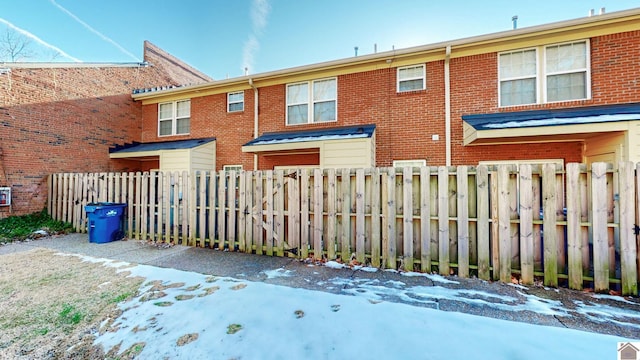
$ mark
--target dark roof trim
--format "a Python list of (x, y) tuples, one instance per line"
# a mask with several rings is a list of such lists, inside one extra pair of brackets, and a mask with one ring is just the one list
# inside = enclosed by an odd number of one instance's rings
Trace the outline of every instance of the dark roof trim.
[(121, 145), (116, 145), (109, 149), (109, 153), (123, 153), (136, 152), (151, 151), (166, 150), (189, 149), (203, 145), (216, 140), (215, 136), (210, 138), (194, 139), (159, 142), (141, 143), (137, 142)]
[(549, 126), (582, 124), (608, 122), (634, 120), (640, 120), (640, 103), (631, 103), (627, 104), (622, 104), (559, 109), (538, 110), (515, 112), (507, 112), (480, 114), (463, 115), (462, 119), (467, 123), (477, 130), (487, 130)]
[(315, 130), (279, 132), (265, 133), (259, 137), (252, 140), (242, 146), (262, 145), (287, 143), (303, 142), (325, 140), (336, 140), (358, 138), (371, 138), (375, 130), (375, 125), (370, 124), (366, 125), (348, 126)]

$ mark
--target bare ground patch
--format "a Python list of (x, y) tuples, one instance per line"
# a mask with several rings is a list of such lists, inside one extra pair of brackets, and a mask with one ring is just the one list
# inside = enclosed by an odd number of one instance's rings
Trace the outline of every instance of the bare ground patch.
[(117, 269), (98, 263), (83, 262), (79, 257), (56, 255), (56, 251), (45, 249), (35, 249), (30, 251), (0, 256), (0, 358), (23, 359), (102, 359), (106, 356), (101, 348), (93, 345), (96, 335), (103, 320), (116, 319), (118, 312), (117, 303), (135, 295), (143, 279), (127, 277), (128, 272), (124, 271), (118, 273)]

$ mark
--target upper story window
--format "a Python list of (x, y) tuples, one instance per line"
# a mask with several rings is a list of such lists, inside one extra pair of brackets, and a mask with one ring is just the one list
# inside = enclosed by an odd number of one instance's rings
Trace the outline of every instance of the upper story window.
[(418, 90), (422, 90), (426, 89), (426, 76), (425, 65), (424, 64), (420, 65), (416, 65), (412, 66), (401, 67), (397, 69), (397, 92), (413, 91)]
[(337, 78), (329, 78), (306, 82), (296, 83), (287, 85), (287, 95), (286, 93), (287, 104), (286, 123), (289, 125), (336, 121), (337, 117)]
[(587, 40), (578, 42), (566, 43), (502, 53), (499, 54), (499, 84), (500, 106), (507, 106), (542, 103), (561, 101), (586, 99), (590, 98), (589, 49)]
[(240, 91), (236, 92), (232, 92), (227, 94), (227, 111), (230, 112), (235, 112), (244, 111), (244, 91)]
[(158, 132), (159, 136), (180, 135), (185, 134), (189, 134), (190, 130), (190, 100), (180, 100), (182, 101), (177, 101), (162, 103), (159, 104), (158, 115), (159, 126), (158, 127)]

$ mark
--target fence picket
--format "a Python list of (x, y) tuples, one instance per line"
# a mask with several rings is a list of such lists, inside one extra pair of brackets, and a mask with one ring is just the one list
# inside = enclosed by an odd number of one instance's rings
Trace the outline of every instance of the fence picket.
[(638, 291), (638, 279), (636, 270), (637, 254), (637, 250), (636, 237), (634, 233), (635, 215), (635, 200), (636, 196), (634, 184), (634, 171), (633, 164), (629, 162), (619, 162), (619, 180), (620, 222), (620, 265), (621, 275), (622, 295), (635, 295)]
[(490, 243), (489, 220), (489, 177), (488, 170), (486, 165), (479, 165), (476, 170), (477, 216), (477, 244), (478, 261), (477, 265), (478, 269), (478, 278), (485, 280), (490, 280)]
[(403, 204), (402, 209), (403, 215), (403, 255), (402, 262), (404, 270), (409, 271), (413, 271), (413, 261), (414, 257), (413, 250), (413, 189), (413, 171), (412, 167), (404, 167), (402, 176), (403, 190)]
[(567, 197), (567, 228), (567, 239), (568, 273), (569, 287), (577, 290), (581, 290), (583, 285), (582, 242), (580, 225), (581, 217), (580, 192), (579, 180), (580, 174), (579, 164), (571, 163), (566, 165)]
[(449, 236), (450, 232), (449, 221), (449, 179), (448, 168), (445, 166), (438, 166), (438, 221), (439, 237), (438, 241), (439, 245), (439, 273), (446, 276), (450, 274), (450, 257)]
[(336, 260), (337, 219), (337, 178), (335, 169), (327, 169), (327, 230), (325, 239), (327, 251), (327, 260)]
[(348, 263), (350, 259), (351, 253), (350, 239), (351, 235), (351, 202), (350, 169), (342, 169), (341, 176), (341, 196), (342, 200), (341, 217), (340, 255), (343, 262)]
[(309, 173), (308, 169), (301, 169), (300, 172), (300, 224), (301, 228), (300, 233), (300, 243), (301, 255), (303, 258), (307, 258), (309, 253), (310, 231), (310, 224), (309, 203), (310, 199), (309, 182)]
[(248, 219), (247, 214), (247, 204), (246, 200), (247, 190), (247, 181), (251, 182), (251, 174), (241, 169), (239, 176), (239, 181), (238, 218), (238, 252), (246, 252), (247, 238), (247, 228), (246, 223)]
[(594, 163), (591, 165), (592, 179), (592, 218), (594, 277), (594, 290), (597, 292), (602, 292), (609, 289), (609, 267), (608, 244), (607, 217), (608, 207), (606, 198), (607, 188), (607, 167), (605, 163)]
[(285, 225), (285, 207), (284, 202), (285, 197), (284, 176), (282, 169), (275, 171), (276, 188), (275, 199), (274, 208), (275, 206), (275, 223), (276, 255), (279, 256), (284, 256)]
[(468, 168), (465, 166), (458, 166), (456, 175), (457, 179), (457, 234), (458, 252), (457, 256), (458, 260), (458, 276), (467, 278), (469, 275), (469, 262), (470, 258), (469, 237), (469, 209), (468, 186)]
[(206, 233), (206, 213), (207, 191), (206, 187), (207, 183), (207, 173), (203, 171), (196, 174), (200, 175), (195, 177), (194, 178), (194, 183), (196, 183), (196, 179), (199, 186), (198, 197), (198, 209), (199, 223), (198, 230), (198, 240), (197, 247), (205, 247)]
[(498, 195), (498, 216), (499, 232), (498, 230), (499, 241), (500, 275), (499, 279), (503, 282), (511, 282), (511, 253), (511, 242), (510, 205), (511, 201), (510, 197), (509, 178), (509, 165), (499, 165), (497, 177)]
[(314, 184), (313, 223), (313, 249), (314, 257), (316, 260), (320, 260), (324, 257), (323, 250), (323, 246), (322, 242), (323, 230), (323, 174), (321, 169), (314, 169), (313, 180), (314, 178)]
[(264, 173), (266, 179), (264, 191), (266, 200), (266, 216), (264, 224), (265, 228), (265, 234), (266, 255), (273, 256), (274, 225), (273, 221), (274, 217), (274, 192), (273, 175), (273, 171), (267, 169)]
[(520, 218), (520, 225), (519, 229), (520, 237), (520, 258), (521, 280), (522, 284), (529, 285), (534, 284), (534, 265), (533, 242), (533, 214), (534, 210), (533, 205), (532, 172), (530, 164), (524, 164), (519, 167), (519, 188), (520, 202), (519, 206)]
[(557, 198), (555, 172), (555, 164), (544, 164), (542, 168), (542, 174), (543, 210), (543, 230), (544, 272), (544, 286), (558, 287), (558, 253), (556, 225), (556, 218)]
[(381, 267), (381, 219), (380, 172), (379, 168), (373, 168), (371, 176), (371, 187), (372, 191), (371, 204), (371, 266), (377, 268)]
[(356, 229), (355, 233), (356, 245), (356, 259), (360, 264), (365, 264), (366, 260), (365, 253), (366, 252), (365, 245), (365, 182), (364, 169), (356, 169), (356, 191), (355, 195), (356, 201)]
[(396, 246), (396, 196), (395, 185), (396, 183), (395, 168), (388, 168), (387, 177), (387, 183), (385, 184), (386, 190), (386, 198), (387, 226), (385, 230), (387, 237), (387, 241), (386, 246), (383, 250), (383, 254), (387, 255), (382, 257), (387, 261), (386, 268), (397, 269)]

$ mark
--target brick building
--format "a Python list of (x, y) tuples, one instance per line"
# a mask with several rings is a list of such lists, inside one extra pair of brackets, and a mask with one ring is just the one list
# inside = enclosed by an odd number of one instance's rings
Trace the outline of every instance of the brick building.
[[(552, 162), (559, 163), (627, 160), (640, 161), (640, 82), (640, 8), (416, 47), (379, 53), (159, 91), (147, 89), (134, 93), (133, 98), (142, 104), (142, 122), (141, 143), (112, 150), (110, 157), (115, 160), (129, 159), (133, 170), (222, 169), (226, 167), (269, 169), (280, 166), (345, 167), (423, 165), (472, 165), (481, 162)], [(182, 144), (189, 139), (207, 139), (210, 148), (180, 163), (172, 159), (183, 156)], [(144, 150), (147, 143), (157, 144), (153, 151)]]
[(12, 188), (11, 206), (0, 206), (0, 217), (30, 213), (42, 210), (46, 203), (47, 194), (46, 179), (49, 174), (59, 172), (78, 172), (119, 171), (131, 166), (127, 161), (111, 161), (107, 155), (110, 147), (116, 144), (141, 140), (142, 118), (141, 104), (132, 100), (131, 95), (133, 89), (155, 86), (173, 86), (208, 82), (212, 79), (177, 59), (149, 42), (144, 42), (144, 63), (0, 63), (0, 122), (2, 131), (0, 135), (0, 186)]

